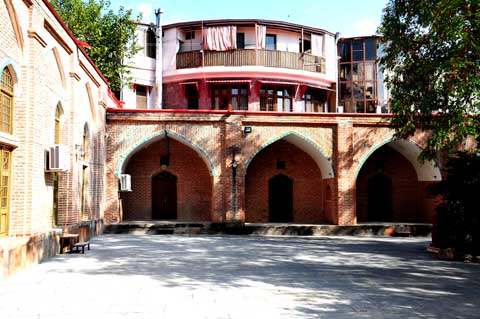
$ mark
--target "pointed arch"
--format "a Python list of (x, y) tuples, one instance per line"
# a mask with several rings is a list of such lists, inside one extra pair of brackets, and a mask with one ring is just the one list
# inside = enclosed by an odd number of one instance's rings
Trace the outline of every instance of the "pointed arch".
[(388, 144), (393, 149), (405, 157), (411, 164), (414, 168), (417, 175), (418, 181), (442, 181), (441, 171), (434, 161), (419, 162), (418, 157), (422, 150), (418, 144), (410, 140), (402, 140), (394, 139), (392, 137), (372, 146), (369, 151), (362, 156), (357, 165), (354, 176), (356, 180), (361, 169), (370, 156), (378, 149), (383, 146)]
[(125, 153), (120, 156), (115, 173), (118, 176), (124, 172), (127, 165), (132, 156), (136, 153), (143, 148), (164, 138), (167, 133), (168, 137), (173, 139), (193, 149), (202, 159), (208, 168), (209, 172), (211, 176), (219, 176), (219, 173), (212, 159), (205, 150), (195, 143), (183, 135), (171, 130), (167, 129), (165, 130), (157, 131), (150, 135), (143, 138), (129, 148)]
[(12, 77), (14, 84), (18, 84), (19, 81), (18, 76), (20, 74), (15, 64), (10, 59), (6, 59), (2, 64), (0, 67), (0, 79), (2, 75), (4, 70), (8, 70), (10, 73), (10, 74)]
[(324, 152), (315, 142), (308, 138), (293, 131), (289, 131), (276, 137), (265, 143), (260, 147), (245, 161), (244, 167), (244, 174), (247, 175), (248, 167), (257, 154), (268, 146), (282, 139), (294, 145), (306, 153), (311, 156), (318, 166), (322, 174), (322, 178), (325, 179), (333, 178), (335, 176), (332, 164), (332, 159), (325, 154)]
[(8, 13), (10, 17), (10, 21), (17, 40), (18, 46), (20, 49), (22, 53), (24, 49), (24, 40), (21, 27), (19, 21), (16, 11), (12, 2), (12, 0), (4, 0), (5, 5), (7, 9)]
[(65, 73), (61, 59), (59, 52), (59, 51), (55, 46), (52, 50), (55, 58), (59, 74), (61, 79), (62, 85), (63, 88), (66, 89), (66, 78)]

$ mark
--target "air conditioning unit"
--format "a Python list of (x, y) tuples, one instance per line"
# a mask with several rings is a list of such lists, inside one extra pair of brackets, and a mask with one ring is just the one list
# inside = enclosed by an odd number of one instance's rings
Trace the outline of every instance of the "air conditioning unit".
[(124, 192), (128, 191), (132, 191), (131, 186), (131, 175), (127, 174), (121, 174), (120, 177), (120, 191), (124, 191)]
[(45, 170), (48, 172), (64, 172), (69, 170), (69, 153), (67, 145), (56, 144), (46, 150), (45, 163)]

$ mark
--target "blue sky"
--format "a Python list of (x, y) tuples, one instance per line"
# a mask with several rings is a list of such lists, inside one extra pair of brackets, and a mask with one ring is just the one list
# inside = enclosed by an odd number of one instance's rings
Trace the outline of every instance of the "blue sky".
[(339, 0), (335, 1), (317, 0), (269, 0), (265, 1), (259, 0), (242, 0), (238, 1), (218, 0), (176, 0), (160, 1), (138, 0), (112, 1), (112, 8), (116, 9), (120, 6), (143, 13), (143, 21), (150, 22), (155, 21), (154, 9), (162, 7), (164, 11), (163, 19), (165, 24), (184, 21), (218, 19), (246, 19), (253, 18), (286, 21), (325, 29), (332, 32), (341, 32), (343, 36), (372, 35), (381, 21), (382, 9), (387, 5), (387, 0)]

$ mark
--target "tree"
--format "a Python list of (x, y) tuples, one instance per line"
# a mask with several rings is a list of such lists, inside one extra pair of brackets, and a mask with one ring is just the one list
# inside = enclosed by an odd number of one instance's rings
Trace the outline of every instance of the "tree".
[(467, 153), (462, 153), (450, 158), (447, 164), (447, 178), (439, 183), (431, 186), (430, 191), (436, 195), (442, 195), (444, 202), (439, 205), (436, 210), (437, 212), (435, 245), (440, 248), (453, 248), (460, 255), (467, 253), (480, 257), (480, 215), (478, 211), (478, 194), (480, 194), (480, 157), (475, 154)]
[(418, 128), (432, 131), (426, 147), (421, 154), (423, 158), (433, 159), (441, 150), (451, 154), (456, 151), (461, 143), (468, 137), (478, 138), (480, 134), (479, 116), (480, 112), (480, 13), (478, 0), (390, 0), (384, 11), (381, 25), (379, 29), (383, 37), (384, 55), (381, 59), (381, 63), (388, 71), (386, 81), (391, 91), (392, 124), (395, 128), (397, 137), (404, 138), (413, 135)]
[(118, 95), (122, 87), (125, 83), (122, 82), (122, 75), (128, 74), (128, 69), (122, 62), (134, 55), (138, 50), (135, 39), (135, 31), (136, 27), (133, 21), (131, 10), (126, 10), (121, 6), (116, 14), (110, 7), (110, 2), (107, 0), (90, 0), (86, 1), (80, 0), (52, 0), (51, 3), (75, 36), (80, 40), (88, 43), (91, 48), (86, 48), (87, 52), (109, 82), (110, 88)]

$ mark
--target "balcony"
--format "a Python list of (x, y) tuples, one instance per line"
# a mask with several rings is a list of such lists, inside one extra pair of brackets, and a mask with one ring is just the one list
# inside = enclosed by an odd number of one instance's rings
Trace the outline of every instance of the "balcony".
[(325, 58), (311, 55), (292, 52), (267, 50), (238, 49), (230, 51), (204, 51), (202, 61), (202, 51), (178, 52), (176, 58), (176, 65), (177, 69), (204, 67), (213, 66), (259, 66), (300, 70), (325, 74)]

